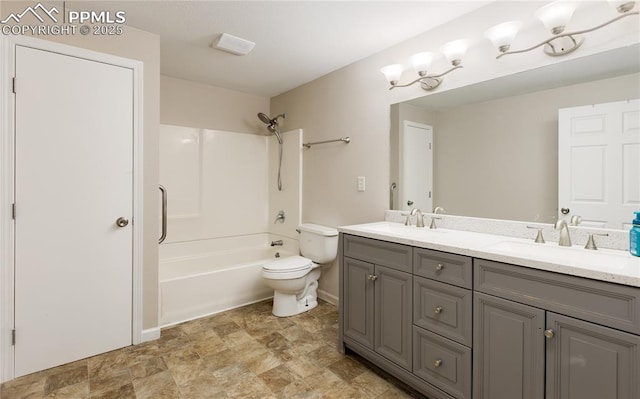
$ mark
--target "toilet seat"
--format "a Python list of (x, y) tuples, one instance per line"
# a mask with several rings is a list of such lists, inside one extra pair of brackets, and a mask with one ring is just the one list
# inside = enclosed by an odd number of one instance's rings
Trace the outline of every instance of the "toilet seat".
[(313, 268), (313, 263), (310, 259), (300, 256), (291, 256), (289, 257), (280, 258), (270, 262), (266, 263), (262, 266), (262, 273), (263, 277), (271, 279), (292, 279), (301, 277), (307, 274)]

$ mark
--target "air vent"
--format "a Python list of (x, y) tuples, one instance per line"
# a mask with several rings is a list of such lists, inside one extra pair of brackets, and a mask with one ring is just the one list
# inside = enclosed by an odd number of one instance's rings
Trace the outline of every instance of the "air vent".
[(246, 55), (252, 50), (256, 43), (225, 33), (222, 33), (218, 39), (218, 40), (212, 43), (212, 47), (224, 51), (237, 55)]

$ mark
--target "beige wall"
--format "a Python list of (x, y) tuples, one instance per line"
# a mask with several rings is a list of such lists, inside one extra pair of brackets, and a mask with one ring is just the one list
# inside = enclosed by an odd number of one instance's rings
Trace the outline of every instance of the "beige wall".
[[(273, 98), (271, 102), (271, 113), (287, 112), (287, 129), (304, 128), (305, 142), (334, 139), (343, 136), (350, 136), (352, 140), (348, 145), (340, 143), (312, 147), (303, 152), (303, 221), (333, 226), (382, 220), (388, 206), (390, 175), (390, 105), (428, 94), (417, 85), (388, 91), (388, 84), (379, 70), (385, 65), (395, 63), (406, 63), (412, 54), (422, 51), (435, 51), (447, 41), (463, 37), (472, 38), (472, 45), (463, 61), (464, 68), (447, 75), (436, 93), (570, 59), (584, 56), (637, 42), (639, 26), (631, 21), (591, 34), (580, 50), (564, 57), (548, 57), (541, 50), (500, 60), (495, 60), (496, 50), (481, 34), (488, 27), (507, 20), (528, 18), (545, 2), (495, 2), (465, 16)], [(576, 26), (593, 26), (593, 21), (599, 21), (610, 12), (607, 4), (596, 4), (574, 16)], [(320, 290), (334, 296), (338, 294), (338, 269), (335, 261), (332, 266), (324, 269), (320, 282)], [(519, 48), (538, 42), (549, 35), (540, 24), (518, 34)], [(366, 176), (366, 192), (356, 192), (356, 176)], [(449, 66), (442, 59), (433, 64), (433, 73), (445, 71)], [(407, 73), (400, 82), (415, 78)]]
[(160, 105), (160, 119), (163, 124), (249, 133), (266, 134), (265, 125), (258, 120), (257, 113), (262, 112), (269, 115), (270, 102), (268, 98), (248, 94), (200, 83), (180, 79), (162, 75), (160, 79), (161, 100)]
[[(125, 26), (123, 36), (84, 36), (79, 34), (70, 36), (38, 36), (40, 38), (113, 55), (124, 57), (144, 62), (144, 82), (143, 95), (144, 99), (143, 120), (144, 125), (143, 140), (143, 155), (144, 165), (143, 176), (144, 196), (143, 255), (144, 259), (143, 274), (143, 328), (148, 329), (158, 326), (158, 235), (159, 228), (158, 217), (158, 156), (159, 102), (160, 94), (159, 79), (160, 44), (159, 36), (133, 28)], [(13, 12), (21, 12), (33, 2), (3, 2), (0, 3), (0, 16)], [(47, 5), (55, 4), (61, 9), (61, 2), (42, 2)], [(76, 5), (83, 5), (79, 1)]]
[(450, 214), (503, 219), (546, 222), (551, 223), (557, 219), (558, 179), (558, 109), (570, 107), (640, 98), (640, 73), (586, 83), (459, 107), (443, 112), (437, 112), (434, 133), (435, 162), (434, 167), (434, 205), (443, 206)]

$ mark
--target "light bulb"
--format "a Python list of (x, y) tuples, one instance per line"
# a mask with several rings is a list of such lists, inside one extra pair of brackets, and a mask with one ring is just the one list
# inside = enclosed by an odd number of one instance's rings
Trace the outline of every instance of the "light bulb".
[(391, 85), (396, 85), (403, 72), (404, 68), (401, 64), (393, 64), (384, 67), (380, 70), (385, 76)]
[(449, 42), (441, 47), (440, 50), (445, 56), (452, 65), (456, 66), (460, 64), (462, 59), (466, 53), (467, 47), (467, 41), (464, 39), (460, 39)]
[(629, 11), (634, 8), (635, 4), (635, 1), (623, 0), (608, 0), (608, 3), (620, 13), (625, 13)]
[(522, 25), (521, 21), (511, 21), (509, 22), (501, 23), (485, 31), (484, 36), (489, 39), (500, 52), (504, 52), (508, 51), (510, 46)]
[(430, 67), (432, 63), (434, 58), (434, 54), (430, 52), (422, 52), (413, 55), (410, 60), (413, 67), (420, 76), (424, 76)]
[(576, 8), (577, 4), (572, 2), (560, 1), (556, 1), (542, 7), (535, 12), (535, 16), (543, 23), (546, 28), (556, 35), (562, 33), (565, 27), (569, 22)]

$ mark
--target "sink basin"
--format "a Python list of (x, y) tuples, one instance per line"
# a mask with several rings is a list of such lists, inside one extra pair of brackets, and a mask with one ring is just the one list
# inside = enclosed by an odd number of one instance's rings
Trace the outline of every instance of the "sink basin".
[(398, 223), (388, 222), (381, 222), (379, 223), (374, 223), (367, 225), (364, 229), (376, 232), (380, 232), (389, 234), (400, 235), (405, 236), (410, 235), (431, 234), (429, 233), (443, 234), (447, 232), (437, 229), (429, 229), (428, 227), (420, 228), (413, 226), (406, 226), (402, 224)]
[(504, 241), (488, 246), (487, 249), (493, 251), (515, 256), (529, 258), (541, 261), (555, 262), (596, 269), (622, 269), (629, 263), (629, 254), (625, 252), (605, 249), (591, 250), (587, 250), (580, 246), (562, 247), (555, 243), (540, 244), (531, 242), (513, 241)]

